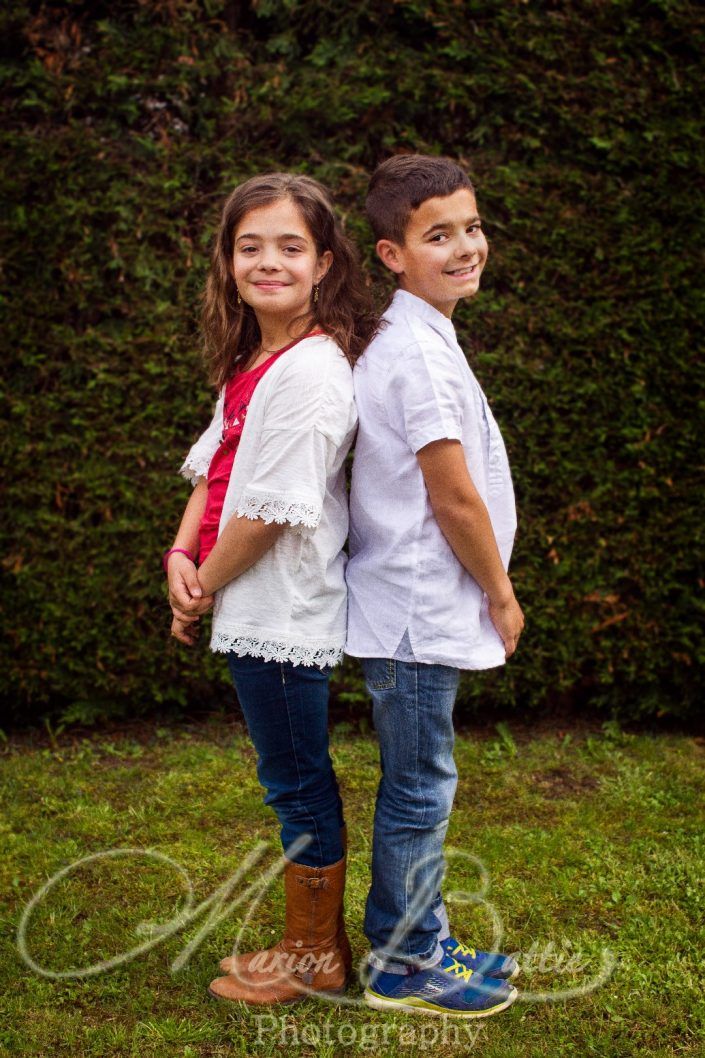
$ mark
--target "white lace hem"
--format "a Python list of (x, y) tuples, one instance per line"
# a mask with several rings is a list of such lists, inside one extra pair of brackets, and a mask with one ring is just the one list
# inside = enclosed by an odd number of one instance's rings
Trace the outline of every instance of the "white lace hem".
[(292, 526), (301, 526), (302, 528), (315, 529), (319, 524), (321, 512), (320, 506), (298, 500), (290, 500), (275, 493), (245, 493), (241, 495), (236, 508), (236, 515), (252, 520), (260, 519), (267, 523), (288, 524)]
[(214, 632), (211, 641), (211, 651), (222, 653), (233, 652), (239, 656), (250, 655), (261, 658), (265, 661), (290, 662), (296, 665), (324, 667), (337, 665), (342, 659), (344, 650), (343, 644), (339, 646), (321, 645), (307, 645), (297, 644), (283, 640), (269, 640), (250, 635), (245, 635), (223, 632)]

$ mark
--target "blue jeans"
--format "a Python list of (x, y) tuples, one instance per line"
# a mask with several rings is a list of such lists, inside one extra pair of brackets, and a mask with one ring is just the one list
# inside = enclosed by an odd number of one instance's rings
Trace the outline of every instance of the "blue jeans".
[(341, 833), (343, 822), (342, 803), (329, 752), (328, 737), (328, 672), (312, 666), (297, 666), (289, 662), (266, 661), (250, 656), (239, 657), (231, 651), (227, 656), (229, 668), (252, 741), (257, 752), (257, 776), (266, 791), (264, 802), (272, 806), (281, 825), (281, 842), (285, 852), (296, 838), (309, 834), (313, 840), (295, 857), (296, 862), (313, 867), (329, 866), (343, 857)]
[(381, 775), (375, 808), (371, 886), (366, 905), (364, 930), (372, 948), (370, 965), (388, 972), (409, 973), (409, 966), (422, 967), (439, 963), (443, 953), (438, 940), (449, 936), (448, 923), (440, 892), (444, 866), (442, 849), (457, 784), (457, 772), (453, 757), (454, 735), (452, 713), (459, 680), (458, 668), (377, 658), (362, 660), (363, 671), (373, 703), (373, 717), (380, 744)]

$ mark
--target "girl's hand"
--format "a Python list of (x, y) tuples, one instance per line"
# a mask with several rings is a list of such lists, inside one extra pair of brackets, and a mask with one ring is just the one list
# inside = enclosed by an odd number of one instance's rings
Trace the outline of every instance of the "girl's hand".
[(169, 602), (175, 616), (183, 619), (206, 612), (214, 605), (214, 596), (204, 596), (199, 582), (195, 564), (185, 555), (178, 553), (173, 553), (169, 558), (167, 568), (168, 572)]
[(198, 638), (199, 632), (198, 623), (199, 619), (197, 616), (191, 617), (181, 618), (174, 616), (171, 627), (171, 635), (184, 644), (188, 646), (194, 646)]

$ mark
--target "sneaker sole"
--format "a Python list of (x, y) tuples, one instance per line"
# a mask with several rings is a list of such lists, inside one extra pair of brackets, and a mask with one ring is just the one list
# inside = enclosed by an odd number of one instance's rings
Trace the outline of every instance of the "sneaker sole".
[(422, 999), (417, 999), (410, 997), (404, 1000), (397, 1000), (377, 994), (367, 988), (364, 993), (364, 1000), (367, 1005), (377, 1010), (401, 1010), (409, 1012), (460, 1018), (480, 1018), (490, 1016), (506, 1009), (516, 1000), (518, 993), (517, 988), (512, 988), (508, 997), (502, 1002), (490, 1008), (479, 1010), (462, 1011), (446, 1008)]
[[(505, 977), (500, 975), (498, 976), (494, 976), (491, 974), (484, 975), (490, 980), (504, 980), (508, 982), (514, 980), (519, 975), (521, 968), (519, 964), (517, 964), (511, 974), (510, 974)], [(472, 972), (482, 974), (482, 967)]]

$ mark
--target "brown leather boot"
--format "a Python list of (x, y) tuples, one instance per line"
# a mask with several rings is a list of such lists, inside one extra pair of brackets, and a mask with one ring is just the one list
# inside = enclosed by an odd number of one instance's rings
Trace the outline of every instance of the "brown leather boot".
[(209, 993), (216, 998), (247, 1002), (254, 1005), (296, 1001), (304, 998), (308, 991), (342, 994), (345, 988), (346, 972), (341, 951), (337, 942), (338, 920), (343, 898), (345, 875), (345, 856), (332, 866), (315, 868), (287, 861), (284, 870), (286, 906), (286, 919), (284, 937), (271, 949), (236, 957), (234, 968), (227, 975), (210, 982)]
[[(336, 937), (337, 945), (341, 953), (347, 981), (351, 974), (352, 968), (352, 953), (349, 938), (346, 931), (344, 915), (344, 900), (341, 900), (338, 918), (337, 933)], [(343, 850), (343, 857), (346, 862), (347, 859), (348, 840), (347, 835), (347, 826), (343, 825), (341, 829), (341, 838)]]
[[(346, 982), (351, 974), (352, 966), (352, 955), (350, 943), (345, 927), (344, 914), (344, 902), (341, 894), (340, 908), (338, 914), (336, 938), (336, 945), (340, 953), (345, 971)], [(221, 960), (219, 967), (224, 974), (235, 974), (242, 973), (254, 958), (263, 956), (263, 952), (249, 952), (230, 956)], [(341, 829), (341, 838), (344, 854), (342, 862), (346, 863), (347, 855), (347, 828), (345, 824)], [(272, 948), (267, 950), (271, 953), (280, 950), (281, 941)], [(343, 874), (343, 888), (345, 879)]]

